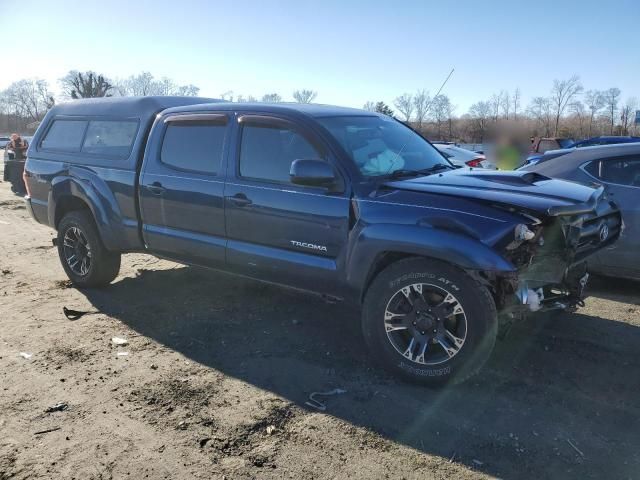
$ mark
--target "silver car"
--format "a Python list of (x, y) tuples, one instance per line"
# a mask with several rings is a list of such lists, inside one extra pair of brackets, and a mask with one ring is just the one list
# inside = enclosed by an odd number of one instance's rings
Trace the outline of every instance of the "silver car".
[[(564, 154), (544, 156), (536, 165), (526, 165), (520, 169), (542, 174), (549, 177), (564, 179), (587, 184), (598, 184), (603, 185), (610, 199), (616, 202), (622, 213), (624, 229), (618, 241), (609, 247), (590, 257), (589, 267), (592, 272), (610, 276), (640, 280), (640, 143), (634, 143), (588, 147), (568, 151)], [(602, 228), (599, 235), (603, 236), (607, 234), (606, 228)]]
[(495, 169), (495, 165), (488, 161), (485, 155), (450, 144), (442, 143), (433, 143), (433, 146), (445, 156), (449, 161), (455, 165), (464, 167), (485, 168)]

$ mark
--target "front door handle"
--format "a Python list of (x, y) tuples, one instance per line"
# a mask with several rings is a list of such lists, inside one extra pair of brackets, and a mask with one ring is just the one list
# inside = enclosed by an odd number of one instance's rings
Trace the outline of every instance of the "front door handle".
[(149, 190), (152, 194), (157, 195), (163, 195), (166, 190), (162, 185), (161, 183), (156, 181), (149, 185), (146, 185), (147, 190)]
[(253, 202), (243, 193), (238, 193), (234, 195), (226, 198), (230, 199), (228, 200), (239, 207), (243, 207), (251, 204)]

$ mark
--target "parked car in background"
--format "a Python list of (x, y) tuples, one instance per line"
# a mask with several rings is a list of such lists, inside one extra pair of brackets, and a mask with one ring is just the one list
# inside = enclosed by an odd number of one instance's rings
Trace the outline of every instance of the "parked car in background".
[[(603, 185), (609, 198), (615, 202), (622, 212), (624, 228), (618, 242), (603, 249), (589, 259), (589, 271), (610, 276), (640, 280), (640, 142), (623, 144), (581, 148), (567, 151), (563, 155), (545, 159), (534, 165), (525, 166), (520, 170), (526, 170), (550, 177), (574, 181), (590, 185), (595, 184)], [(603, 224), (598, 226), (600, 238), (605, 238), (608, 234), (607, 227)]]
[(485, 155), (478, 153), (456, 146), (453, 144), (433, 143), (433, 146), (441, 153), (452, 163), (457, 166), (465, 166), (477, 168), (488, 168), (495, 169), (495, 165), (488, 161)]
[(598, 137), (594, 137), (587, 139), (578, 141), (572, 144), (570, 148), (581, 148), (591, 146), (596, 146), (617, 144), (628, 143), (633, 143), (640, 142), (640, 137), (634, 136), (600, 136)]
[(7, 143), (10, 141), (10, 137), (6, 136), (0, 136), (0, 149), (4, 149), (5, 148)]
[(486, 150), (488, 146), (491, 146), (491, 144), (487, 145), (487, 144), (480, 143), (470, 144), (460, 143), (456, 145), (456, 146), (478, 153), (482, 154), (486, 154)]
[(570, 148), (574, 143), (573, 139), (552, 137), (554, 138), (537, 138), (532, 141), (530, 152), (525, 161), (525, 164), (534, 163), (541, 158), (544, 153), (551, 150)]
[(640, 137), (628, 136), (600, 136), (578, 141), (566, 147), (562, 147), (561, 149), (547, 150), (541, 155), (530, 155), (525, 161), (524, 165), (531, 165), (557, 157), (569, 153), (571, 149), (587, 147), (631, 143), (640, 143)]
[[(215, 102), (191, 97), (127, 97), (76, 101), (52, 107), (39, 127), (30, 149), (24, 173), (27, 189), (26, 205), (34, 219), (57, 230), (58, 255), (68, 277), (79, 287), (107, 286), (118, 274), (122, 253), (137, 251), (216, 269), (351, 302), (361, 307), (363, 335), (373, 357), (393, 372), (429, 385), (467, 378), (487, 361), (496, 339), (498, 321), (540, 310), (576, 308), (582, 301), (588, 256), (616, 241), (622, 220), (616, 207), (598, 189), (524, 172), (503, 172), (455, 167), (421, 136), (393, 118), (372, 112), (324, 105)], [(593, 227), (605, 223), (610, 230), (605, 239)], [(575, 237), (563, 236), (569, 228)]]

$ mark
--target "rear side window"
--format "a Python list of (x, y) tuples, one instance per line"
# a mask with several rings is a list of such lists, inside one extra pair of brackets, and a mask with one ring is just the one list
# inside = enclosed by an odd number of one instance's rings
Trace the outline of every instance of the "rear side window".
[(538, 152), (540, 153), (544, 153), (549, 150), (553, 150), (558, 149), (560, 148), (559, 144), (555, 141), (551, 140), (543, 140), (539, 142)]
[(279, 124), (245, 124), (242, 129), (242, 135), (239, 168), (241, 176), (256, 179), (281, 183), (290, 183), (290, 170), (292, 162), (297, 159), (322, 159), (323, 155), (307, 140), (299, 133), (294, 130)]
[(79, 120), (54, 120), (41, 143), (41, 148), (46, 149), (76, 152), (80, 150), (85, 130), (87, 126), (87, 121)]
[(593, 161), (584, 167), (586, 171), (595, 177), (607, 183), (616, 184), (625, 186), (640, 187), (640, 157), (634, 156), (623, 157)]
[(225, 121), (176, 121), (168, 124), (164, 137), (161, 152), (161, 162), (173, 168), (207, 174), (217, 174), (221, 163), (227, 126)]
[(90, 121), (82, 148), (82, 152), (123, 158), (128, 156), (136, 136), (138, 125), (138, 121)]

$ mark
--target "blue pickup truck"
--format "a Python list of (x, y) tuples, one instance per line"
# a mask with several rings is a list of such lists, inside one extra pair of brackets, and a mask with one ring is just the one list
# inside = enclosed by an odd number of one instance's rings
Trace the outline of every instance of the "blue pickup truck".
[(78, 288), (106, 286), (117, 277), (123, 252), (144, 252), (176, 261), (221, 270), (361, 305), (363, 336), (374, 358), (396, 373), (429, 385), (463, 380), (480, 368), (492, 352), (500, 320), (508, 322), (528, 312), (574, 308), (582, 302), (588, 256), (617, 240), (621, 226), (619, 210), (596, 189), (527, 172), (496, 172), (453, 167), (426, 139), (393, 118), (372, 112), (331, 106), (292, 104), (238, 104), (198, 98), (150, 97), (82, 100), (54, 106), (43, 121), (30, 146), (24, 174), (27, 191), (26, 202), (34, 219), (57, 230), (56, 246), (66, 274)]

